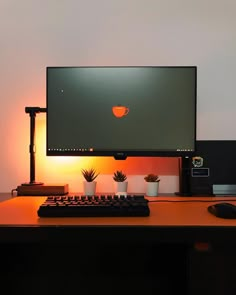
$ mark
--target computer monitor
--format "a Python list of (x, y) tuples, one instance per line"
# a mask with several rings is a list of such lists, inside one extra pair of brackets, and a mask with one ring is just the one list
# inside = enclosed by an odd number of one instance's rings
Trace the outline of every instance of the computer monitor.
[(196, 133), (196, 116), (197, 66), (98, 66), (90, 67), (47, 67), (47, 156), (112, 156), (119, 160), (131, 156), (157, 156), (180, 157), (192, 155), (195, 151)]

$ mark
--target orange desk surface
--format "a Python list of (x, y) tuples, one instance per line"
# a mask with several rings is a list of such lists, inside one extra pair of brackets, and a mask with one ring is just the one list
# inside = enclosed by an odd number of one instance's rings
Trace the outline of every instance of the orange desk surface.
[(207, 207), (211, 204), (222, 201), (223, 202), (226, 200), (236, 205), (236, 197), (165, 197), (155, 197), (149, 198), (150, 213), (150, 217), (118, 217), (106, 218), (100, 217), (92, 218), (88, 217), (68, 218), (38, 218), (37, 211), (40, 205), (47, 197), (25, 197), (15, 197), (0, 203), (0, 227), (16, 227), (21, 226), (25, 227), (64, 226), (127, 226), (162, 227), (189, 227), (187, 226), (194, 227), (236, 227), (236, 220), (224, 219), (218, 218), (212, 215), (207, 211)]

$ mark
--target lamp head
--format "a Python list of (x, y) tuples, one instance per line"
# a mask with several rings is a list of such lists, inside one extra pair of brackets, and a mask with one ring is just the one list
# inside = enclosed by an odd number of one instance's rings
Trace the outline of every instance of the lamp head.
[(25, 112), (30, 114), (35, 113), (46, 113), (47, 109), (46, 108), (34, 107), (25, 107)]

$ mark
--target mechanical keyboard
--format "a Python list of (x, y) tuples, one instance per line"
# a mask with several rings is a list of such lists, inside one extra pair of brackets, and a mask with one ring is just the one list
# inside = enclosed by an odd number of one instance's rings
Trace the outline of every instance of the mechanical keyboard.
[(119, 195), (112, 195), (90, 196), (86, 196), (82, 195), (80, 196), (48, 196), (46, 200), (41, 204), (37, 212), (39, 217), (126, 217), (149, 216), (150, 212), (148, 204), (148, 200), (145, 199), (143, 195), (129, 195), (125, 196)]

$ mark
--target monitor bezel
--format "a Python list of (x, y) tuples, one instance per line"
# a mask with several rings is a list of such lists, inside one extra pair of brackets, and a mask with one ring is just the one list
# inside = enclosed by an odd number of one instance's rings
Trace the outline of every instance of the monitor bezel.
[[(113, 157), (117, 160), (123, 160), (129, 157), (190, 157), (195, 155), (196, 149), (196, 145), (197, 137), (196, 139), (197, 116), (197, 66), (186, 65), (188, 66), (50, 66), (46, 67), (46, 106), (47, 110), (46, 115), (46, 156), (68, 156), (103, 157)], [(178, 151), (172, 150), (158, 150), (154, 151), (144, 150), (112, 150), (90, 151), (70, 151), (50, 150), (48, 146), (48, 115), (49, 117), (48, 108), (48, 72), (52, 69), (61, 69), (63, 68), (193, 68), (195, 75), (195, 92), (194, 103), (195, 107), (194, 118), (194, 140), (193, 144), (194, 146), (193, 150), (182, 150)]]

